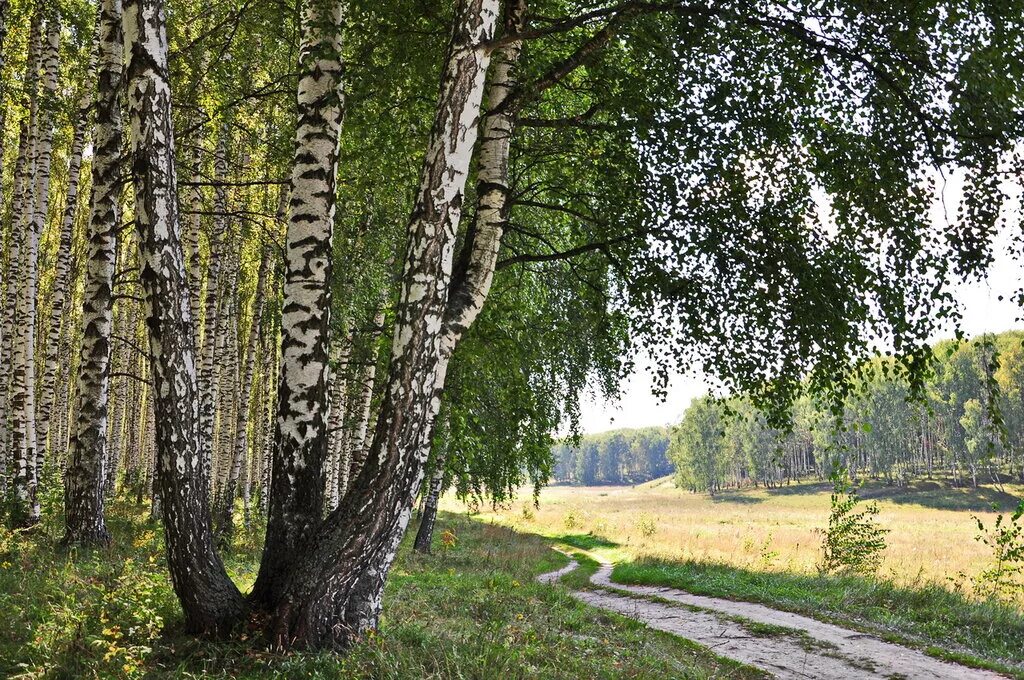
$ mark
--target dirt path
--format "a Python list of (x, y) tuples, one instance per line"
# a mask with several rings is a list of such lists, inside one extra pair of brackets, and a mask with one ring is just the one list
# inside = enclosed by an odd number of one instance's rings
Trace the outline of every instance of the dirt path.
[[(612, 564), (603, 563), (590, 581), (600, 589), (592, 591), (571, 591), (572, 596), (588, 604), (621, 614), (642, 622), (652, 628), (675, 634), (707, 647), (717, 654), (760, 668), (781, 679), (820, 679), (903, 678), (907, 680), (978, 680), (1004, 678), (996, 673), (968, 668), (929, 657), (922, 652), (886, 642), (872, 636), (757, 604), (694, 595), (672, 588), (618, 584), (611, 581)], [(539, 576), (540, 582), (553, 583), (579, 566), (574, 560), (560, 570)], [(749, 622), (791, 629), (791, 633), (774, 630), (767, 635)]]

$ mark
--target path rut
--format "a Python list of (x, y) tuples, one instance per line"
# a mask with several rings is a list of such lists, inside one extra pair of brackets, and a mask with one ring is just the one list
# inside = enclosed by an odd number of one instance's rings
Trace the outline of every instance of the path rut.
[[(1005, 677), (990, 671), (969, 668), (930, 657), (919, 651), (884, 641), (873, 636), (758, 604), (694, 595), (675, 588), (618, 584), (611, 581), (612, 565), (603, 561), (591, 580), (600, 590), (570, 591), (573, 597), (588, 604), (638, 620), (655, 629), (678, 635), (708, 648), (717, 654), (760, 668), (781, 679), (833, 679), (902, 678), (908, 680), (993, 680)], [(754, 634), (742, 623), (729, 617), (741, 617), (745, 620), (793, 629), (802, 633), (763, 636)], [(565, 568), (538, 576), (540, 582), (553, 583), (579, 566), (573, 559)]]

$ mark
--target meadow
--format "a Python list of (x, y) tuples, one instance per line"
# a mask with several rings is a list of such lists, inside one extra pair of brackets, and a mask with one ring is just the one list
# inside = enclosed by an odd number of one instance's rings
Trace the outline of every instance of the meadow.
[[(820, 556), (821, 530), (828, 522), (831, 486), (826, 483), (800, 483), (778, 488), (723, 492), (713, 497), (677, 489), (668, 477), (637, 486), (595, 487), (551, 486), (542, 490), (536, 507), (527, 492), (505, 508), (487, 509), (481, 516), (547, 535), (588, 533), (615, 543), (619, 559), (651, 558), (714, 563), (759, 571), (815, 574)], [(974, 516), (991, 527), (998, 511), (1010, 511), (1024, 492), (1024, 487), (1008, 485), (1002, 487), (954, 488), (944, 482), (922, 480), (902, 489), (869, 482), (861, 488), (860, 497), (879, 503), (878, 523), (890, 531), (879, 576), (903, 586), (939, 583), (951, 589), (970, 589), (971, 580), (991, 563), (992, 550), (976, 539), (979, 532)], [(465, 512), (467, 506), (453, 498), (445, 498), (446, 509)]]
[(548, 487), (541, 492), (536, 506), (528, 493), (506, 507), (483, 510), (448, 497), (444, 506), (527, 532), (533, 532), (614, 561), (613, 582), (677, 587), (695, 594), (750, 601), (832, 622), (922, 650), (938, 657), (1024, 679), (1024, 600), (1019, 595), (993, 599), (976, 576), (994, 564), (992, 549), (979, 541), (978, 519), (991, 528), (998, 513), (1012, 510), (1019, 501), (1021, 487), (961, 489), (940, 481), (920, 481), (902, 489), (869, 482), (861, 488), (861, 498), (879, 503), (878, 523), (889, 530), (883, 561), (875, 575), (824, 575), (817, 570), (824, 527), (829, 519), (831, 486), (823, 483), (803, 483), (777, 488), (726, 492), (713, 497), (679, 489), (667, 478), (632, 487)]

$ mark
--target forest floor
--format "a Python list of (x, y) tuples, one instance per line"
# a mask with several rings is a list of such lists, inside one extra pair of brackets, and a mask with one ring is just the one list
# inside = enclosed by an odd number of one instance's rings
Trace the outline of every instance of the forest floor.
[[(974, 577), (992, 561), (990, 549), (977, 540), (977, 516), (989, 527), (994, 523), (993, 503), (1003, 512), (1013, 507), (1024, 490), (1020, 487), (957, 489), (933, 480), (897, 490), (879, 483), (868, 484), (861, 493), (880, 502), (879, 521), (890, 530), (882, 568), (875, 577), (819, 575), (815, 568), (829, 511), (829, 485), (806, 483), (772, 490), (760, 489), (722, 494), (713, 499), (673, 488), (667, 479), (634, 487), (552, 487), (542, 490), (537, 507), (527, 496), (506, 507), (479, 513), (479, 517), (543, 535), (616, 563), (610, 578), (618, 584), (677, 588), (695, 595), (755, 603), (840, 626), (923, 651), (930, 656), (1024, 678), (1024, 601), (996, 601), (979, 592)], [(443, 506), (453, 511), (465, 506), (448, 497)]]
[(908, 680), (994, 680), (1005, 676), (989, 671), (971, 668), (933, 658), (920, 651), (887, 642), (873, 636), (758, 604), (693, 595), (682, 590), (667, 587), (626, 585), (612, 581), (612, 565), (587, 553), (576, 552), (573, 561), (564, 568), (537, 577), (543, 583), (557, 582), (578, 570), (580, 561), (587, 563), (586, 573), (590, 578), (584, 589), (572, 591), (573, 596), (586, 604), (623, 615), (644, 623), (653, 629), (681, 636), (737, 661), (755, 666), (782, 680), (800, 680), (806, 678), (840, 678), (854, 680), (877, 678), (902, 678)]
[[(632, 619), (584, 605), (564, 589), (537, 583), (536, 576), (568, 563), (568, 558), (551, 549), (552, 540), (447, 513), (440, 515), (434, 556), (414, 554), (406, 542), (389, 580), (380, 630), (354, 647), (347, 656), (306, 653), (283, 655), (268, 651), (255, 632), (242, 630), (225, 642), (200, 641), (180, 633), (181, 615), (167, 576), (160, 526), (148, 519), (147, 507), (117, 502), (109, 510), (112, 545), (103, 550), (66, 551), (57, 547), (60, 526), (51, 519), (30, 535), (0, 529), (0, 675), (5, 678), (505, 678), (727, 678), (744, 680), (767, 677), (762, 671), (725, 658), (677, 636), (653, 631)], [(224, 558), (230, 574), (244, 590), (251, 586), (258, 566), (260, 535), (240, 531)]]

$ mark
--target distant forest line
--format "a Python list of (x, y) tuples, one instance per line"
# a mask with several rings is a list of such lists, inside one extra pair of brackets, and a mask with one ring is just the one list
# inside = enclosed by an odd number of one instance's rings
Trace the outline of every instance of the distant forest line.
[(565, 441), (554, 446), (554, 481), (572, 484), (637, 484), (673, 473), (677, 486), (699, 492), (716, 493), (724, 489), (757, 486), (772, 487), (807, 478), (825, 479), (838, 465), (847, 468), (854, 479), (866, 477), (902, 485), (917, 477), (945, 477), (962, 486), (1011, 480), (1024, 481), (1024, 331), (1010, 331), (962, 342), (944, 341), (935, 344), (933, 369), (926, 382), (923, 402), (910, 400), (908, 386), (895, 375), (888, 360), (877, 359), (866, 365), (838, 425), (833, 415), (806, 396), (794, 405), (790, 431), (771, 428), (763, 415), (741, 396), (720, 400), (704, 397), (694, 400), (675, 427), (616, 430), (582, 437), (576, 445)]

